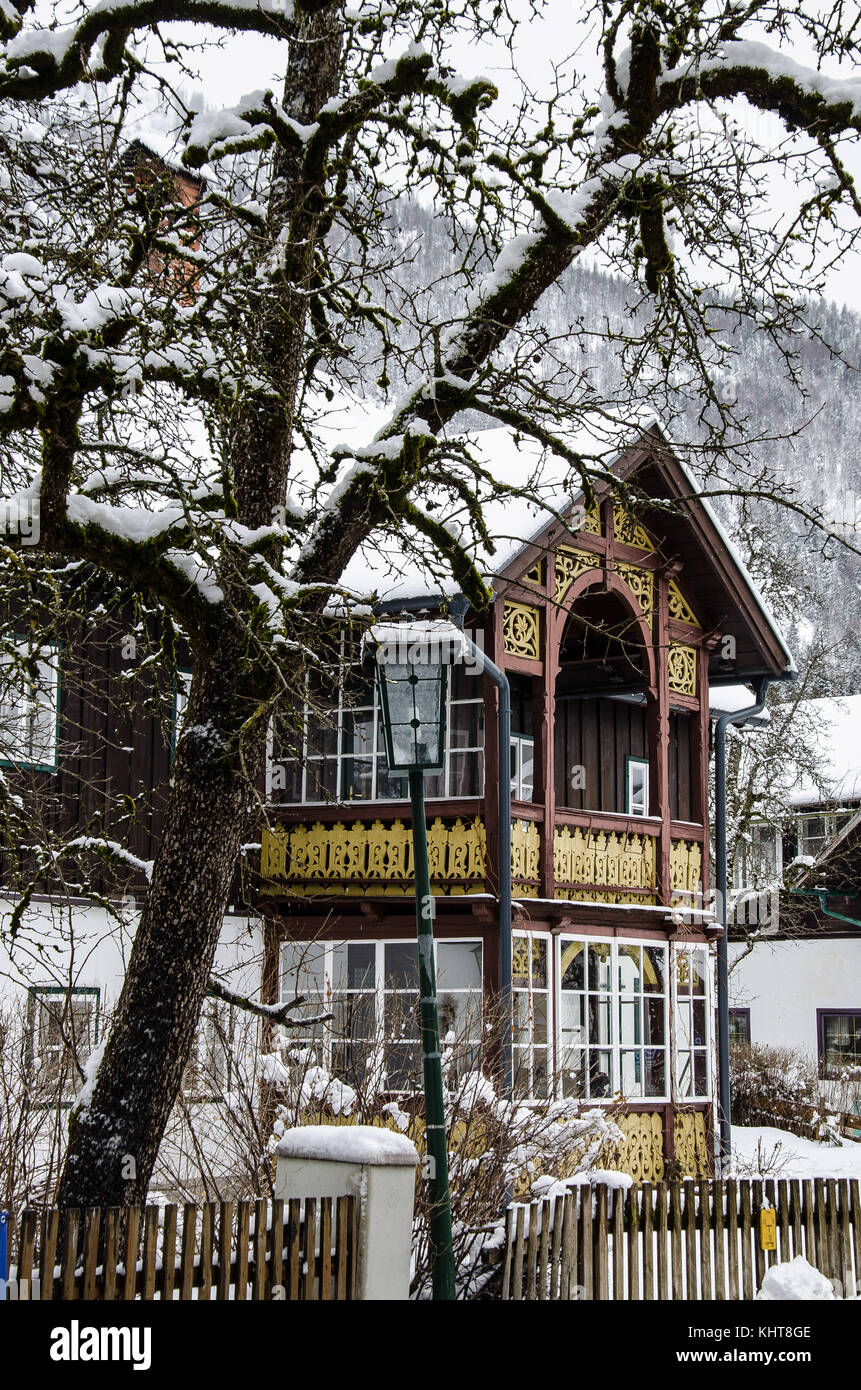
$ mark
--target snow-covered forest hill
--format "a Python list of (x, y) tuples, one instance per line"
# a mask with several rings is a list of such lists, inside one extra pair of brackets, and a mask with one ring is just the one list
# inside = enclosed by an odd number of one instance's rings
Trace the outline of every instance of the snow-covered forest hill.
[[(720, 326), (721, 337), (730, 336), (736, 352), (736, 374), (722, 385), (737, 401), (748, 439), (764, 441), (750, 447), (780, 482), (780, 492), (821, 511), (861, 549), (861, 376), (861, 316), (820, 299), (809, 306), (808, 316), (817, 334), (792, 344), (800, 387), (789, 379), (785, 365), (773, 345), (743, 322)], [(745, 500), (718, 496), (713, 500), (737, 538), (742, 554), (788, 638), (802, 673), (808, 672), (805, 695), (840, 695), (861, 690), (861, 624), (857, 621), (861, 576), (861, 559), (792, 512), (759, 498)], [(636, 293), (620, 278), (576, 261), (540, 303), (542, 328), (557, 339), (553, 350), (563, 358), (565, 336), (577, 324), (589, 334), (571, 339), (577, 373), (587, 376), (598, 400), (621, 399), (619, 344), (612, 339), (647, 317), (648, 306), (636, 309)], [(456, 317), (461, 287), (445, 277), (452, 266), (448, 225), (419, 204), (399, 202), (391, 219), (391, 234), (407, 262), (398, 274), (439, 318)], [(666, 421), (672, 436), (682, 442), (702, 438), (695, 407), (681, 405), (678, 419)], [(368, 373), (365, 359), (364, 393), (396, 396), (400, 387), (394, 367), (384, 369), (382, 384)], [(750, 467), (737, 474), (740, 488), (749, 487)], [(493, 422), (477, 415), (470, 423), (482, 429)], [(730, 454), (724, 476), (734, 476)]]

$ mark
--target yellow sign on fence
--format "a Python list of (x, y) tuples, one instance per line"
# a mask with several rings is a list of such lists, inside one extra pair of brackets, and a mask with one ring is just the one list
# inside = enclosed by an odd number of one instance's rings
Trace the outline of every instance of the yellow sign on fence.
[(760, 1242), (762, 1251), (777, 1250), (777, 1230), (776, 1211), (772, 1208), (765, 1208), (760, 1211)]

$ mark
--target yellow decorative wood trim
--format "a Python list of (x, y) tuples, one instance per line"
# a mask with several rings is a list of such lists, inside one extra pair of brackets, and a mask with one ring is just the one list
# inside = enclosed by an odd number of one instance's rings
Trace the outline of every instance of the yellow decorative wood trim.
[[(522, 879), (537, 882), (540, 876), (540, 853), (541, 839), (539, 830), (535, 823), (519, 819), (512, 822), (511, 833), (511, 871), (514, 879)], [(518, 893), (524, 891), (518, 885)]]
[(618, 503), (613, 509), (615, 538), (622, 543), (653, 553), (657, 550), (655, 545), (645, 529), (630, 511)]
[(521, 578), (522, 582), (539, 586), (543, 585), (543, 560), (539, 559), (523, 573)]
[(588, 569), (601, 566), (601, 557), (591, 552), (569, 547), (558, 547), (555, 558), (555, 602), (561, 604), (574, 581)]
[(702, 1111), (677, 1111), (674, 1116), (674, 1139), (675, 1159), (681, 1177), (707, 1177), (710, 1173), (710, 1163), (705, 1115)]
[(596, 1162), (596, 1166), (627, 1173), (637, 1182), (655, 1182), (664, 1179), (665, 1168), (663, 1117), (661, 1112), (640, 1112), (614, 1116), (614, 1121), (625, 1137), (623, 1143), (605, 1148)]
[[(614, 832), (590, 832), (577, 827), (564, 826), (556, 829), (554, 837), (554, 876), (557, 884), (588, 885), (610, 889), (656, 889), (656, 841), (654, 837), (642, 834), (618, 835)], [(640, 894), (630, 894), (627, 899), (618, 893), (600, 894), (586, 894), (577, 889), (577, 896), (588, 900), (617, 902), (626, 900), (643, 903), (651, 900)], [(570, 896), (556, 888), (556, 897)]]
[(578, 528), (581, 531), (599, 536), (602, 536), (601, 511), (600, 504), (596, 502), (590, 507), (583, 506), (584, 520), (582, 526)]
[(503, 617), (503, 639), (505, 652), (511, 655), (534, 660), (540, 659), (540, 610), (529, 605), (506, 600), (504, 604)]
[(672, 840), (670, 852), (670, 885), (672, 906), (684, 903), (690, 904), (691, 898), (700, 903), (702, 895), (702, 848), (696, 841)]
[(671, 642), (667, 661), (668, 683), (670, 689), (696, 698), (697, 690), (697, 649), (685, 644)]
[[(412, 831), (398, 819), (392, 823), (355, 821), (349, 828), (344, 823), (283, 826), (263, 829), (261, 853), (261, 875), (271, 883), (286, 884), (305, 897), (309, 892), (347, 896), (362, 895), (371, 884), (376, 892), (398, 894), (411, 892), (414, 884)], [(477, 817), (466, 823), (459, 817), (449, 826), (437, 817), (427, 829), (430, 877), (433, 885), (452, 885), (451, 892), (474, 892), (483, 890), (486, 867), (486, 840), (484, 823)]]
[(670, 618), (680, 622), (686, 623), (697, 628), (702, 626), (674, 579), (668, 579), (668, 605)]
[(634, 565), (622, 562), (618, 562), (615, 567), (619, 576), (633, 592), (643, 613), (651, 626), (654, 614), (654, 585), (655, 577), (653, 572)]

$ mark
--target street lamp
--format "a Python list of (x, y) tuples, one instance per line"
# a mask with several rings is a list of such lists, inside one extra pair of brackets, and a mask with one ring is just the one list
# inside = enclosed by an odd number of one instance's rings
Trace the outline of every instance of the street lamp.
[(435, 1300), (452, 1300), (456, 1297), (441, 1058), (433, 941), (433, 900), (430, 889), (423, 779), (425, 772), (441, 772), (444, 763), (447, 666), (465, 657), (464, 635), (448, 621), (375, 624), (365, 638), (365, 649), (375, 660), (389, 773), (408, 773), (412, 816), (426, 1141), (429, 1169), (430, 1228), (433, 1294)]

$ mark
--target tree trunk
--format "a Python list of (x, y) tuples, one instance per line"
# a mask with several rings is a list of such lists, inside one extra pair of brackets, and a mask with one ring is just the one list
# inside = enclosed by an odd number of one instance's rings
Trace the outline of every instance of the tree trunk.
[[(230, 683), (228, 662), (218, 663), (209, 670), (199, 699), (191, 692), (187, 729), (178, 746), (162, 838), (120, 996), (90, 1099), (71, 1114), (68, 1152), (57, 1199), (62, 1208), (144, 1203), (160, 1144), (190, 1056), (232, 882), (249, 800), (249, 774), (260, 773), (265, 735), (258, 735), (254, 749), (243, 746), (244, 772), (226, 734), (225, 703), (235, 704), (235, 675)], [(220, 685), (217, 702), (207, 694)]]
[[(73, 1112), (58, 1201), (63, 1208), (144, 1202), (157, 1154), (191, 1052), (226, 907), (250, 795), (262, 772), (265, 749), (264, 721), (258, 720), (253, 734), (241, 733), (248, 719), (275, 691), (272, 671), (255, 650), (243, 577), (245, 558), (239, 550), (219, 579), (229, 598), (213, 616), (213, 631), (204, 635), (196, 659), (184, 734), (177, 749), (163, 832), (121, 994), (89, 1100)], [(269, 524), (284, 499), (292, 442), (293, 411), (303, 364), (308, 284), (314, 272), (316, 240), (323, 204), (322, 187), (309, 183), (297, 155), (276, 150), (269, 207), (269, 229), (273, 244), (287, 232), (285, 272), (250, 310), (259, 362), (279, 391), (281, 408), (247, 402), (238, 412), (229, 447), (239, 521), (251, 527)], [(308, 124), (338, 89), (342, 34), (337, 3), (310, 15), (299, 15), (284, 90), (284, 107), (294, 118)]]

